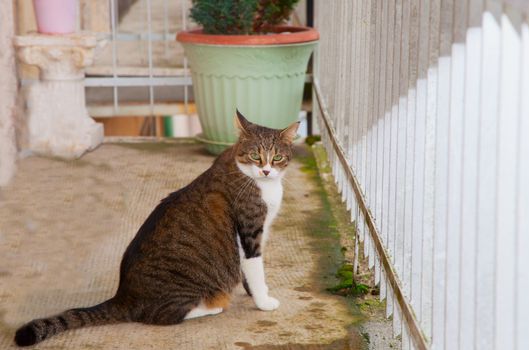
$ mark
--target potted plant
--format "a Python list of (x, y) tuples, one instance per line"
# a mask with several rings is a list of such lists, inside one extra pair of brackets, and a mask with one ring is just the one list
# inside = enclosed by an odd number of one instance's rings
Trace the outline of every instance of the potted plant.
[(76, 26), (78, 4), (78, 0), (33, 0), (34, 9), (36, 17), (38, 32), (48, 34), (67, 34), (75, 32)]
[(193, 0), (190, 17), (203, 28), (178, 33), (177, 40), (182, 43), (191, 68), (195, 100), (203, 132), (199, 137), (211, 153), (217, 154), (236, 141), (237, 135), (233, 122), (236, 108), (253, 122), (273, 128), (282, 128), (297, 120), (301, 105), (306, 71), (309, 58), (319, 38), (319, 34), (312, 28), (281, 25), (289, 16), (298, 0)]

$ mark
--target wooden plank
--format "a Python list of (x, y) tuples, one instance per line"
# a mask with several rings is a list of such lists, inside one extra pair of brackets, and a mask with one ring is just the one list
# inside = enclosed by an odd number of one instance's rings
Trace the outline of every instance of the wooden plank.
[[(143, 103), (120, 103), (119, 109), (115, 112), (114, 108), (114, 104), (91, 104), (87, 106), (88, 113), (91, 117), (108, 118), (115, 118), (135, 116), (145, 116), (151, 114), (151, 108), (149, 104)], [(184, 103), (155, 103), (153, 109), (154, 115), (166, 115), (185, 114), (186, 108)], [(195, 104), (188, 104), (188, 114), (196, 114), (196, 109)]]
[[(119, 118), (96, 118), (96, 122), (102, 123), (104, 127), (105, 137), (122, 137), (129, 136), (131, 137), (148, 136), (141, 133), (145, 123), (150, 122), (149, 117), (128, 117), (124, 116)], [(156, 134), (151, 136), (164, 137), (163, 117), (155, 117), (156, 129)]]

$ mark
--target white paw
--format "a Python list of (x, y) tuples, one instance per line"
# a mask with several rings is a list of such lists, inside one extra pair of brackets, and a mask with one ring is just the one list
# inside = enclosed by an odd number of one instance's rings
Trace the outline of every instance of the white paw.
[(272, 297), (268, 296), (264, 296), (255, 301), (256, 305), (260, 310), (267, 311), (271, 311), (276, 309), (279, 307), (280, 303), (278, 300)]

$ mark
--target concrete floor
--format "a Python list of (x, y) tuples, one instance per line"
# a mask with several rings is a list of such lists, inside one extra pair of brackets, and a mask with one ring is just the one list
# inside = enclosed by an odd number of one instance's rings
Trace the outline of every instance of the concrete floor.
[[(211, 164), (213, 157), (206, 154), (198, 144), (139, 143), (135, 144), (106, 144), (76, 161), (67, 162), (51, 158), (32, 157), (21, 160), (16, 177), (9, 187), (0, 190), (0, 350), (13, 348), (12, 338), (16, 328), (31, 319), (57, 313), (67, 308), (92, 305), (111, 296), (117, 285), (119, 264), (123, 251), (153, 207), (166, 195), (188, 183)], [(304, 170), (309, 155), (305, 149), (291, 165), (287, 177), (283, 206), (274, 226), (265, 256), (265, 267), (272, 296), (281, 300), (281, 308), (272, 312), (258, 311), (240, 285), (236, 290), (230, 309), (220, 315), (187, 321), (180, 325), (163, 327), (138, 324), (124, 324), (88, 328), (67, 332), (39, 344), (36, 349), (355, 349), (365, 348), (364, 339), (356, 327), (351, 327), (362, 317), (353, 311), (345, 298), (331, 295), (324, 291), (341, 261), (336, 251), (340, 252), (339, 241), (327, 234), (328, 227), (323, 220), (325, 208), (322, 197), (323, 190), (314, 169)]]

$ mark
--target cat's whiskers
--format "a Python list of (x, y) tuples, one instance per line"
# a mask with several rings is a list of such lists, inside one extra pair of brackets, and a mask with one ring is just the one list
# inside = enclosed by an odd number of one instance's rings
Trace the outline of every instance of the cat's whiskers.
[(244, 193), (251, 183), (252, 179), (251, 178), (247, 178), (245, 182), (241, 185), (239, 190), (235, 199), (235, 204), (239, 203), (238, 202), (238, 199), (242, 199), (242, 194)]
[(243, 195), (250, 187), (253, 181), (253, 179), (249, 177), (248, 177), (246, 182), (242, 185), (234, 201), (234, 205), (236, 210), (239, 206), (239, 204), (244, 197), (243, 196)]
[(237, 178), (237, 179), (229, 183), (233, 187), (239, 187), (239, 185), (241, 185), (246, 181), (244, 180), (248, 180), (248, 177), (244, 176), (244, 177)]

